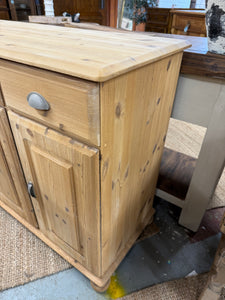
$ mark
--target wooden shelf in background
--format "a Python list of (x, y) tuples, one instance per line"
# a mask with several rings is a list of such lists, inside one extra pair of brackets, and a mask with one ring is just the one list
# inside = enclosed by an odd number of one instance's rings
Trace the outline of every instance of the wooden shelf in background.
[(196, 164), (197, 159), (176, 151), (166, 148), (164, 150), (160, 167), (160, 171), (157, 186), (157, 188), (174, 196), (182, 200), (185, 200), (186, 195)]
[[(224, 79), (225, 77), (225, 59), (223, 55), (216, 54), (208, 52), (204, 53), (198, 52), (192, 53), (188, 51), (184, 53), (181, 68), (181, 73), (186, 74), (198, 75), (203, 76), (222, 78)], [(207, 38), (205, 38), (206, 40), (207, 42)]]

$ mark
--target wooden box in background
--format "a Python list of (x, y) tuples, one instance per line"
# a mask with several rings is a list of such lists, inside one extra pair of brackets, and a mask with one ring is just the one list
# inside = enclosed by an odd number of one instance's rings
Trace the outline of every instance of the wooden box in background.
[(205, 15), (205, 11), (195, 10), (171, 10), (172, 19), (171, 32), (173, 34), (175, 34), (197, 36), (205, 37), (206, 35)]
[(146, 27), (146, 31), (156, 32), (165, 33), (171, 33), (169, 32), (170, 26), (170, 8), (159, 8), (155, 7), (157, 8), (148, 8), (147, 13), (148, 18), (147, 19)]

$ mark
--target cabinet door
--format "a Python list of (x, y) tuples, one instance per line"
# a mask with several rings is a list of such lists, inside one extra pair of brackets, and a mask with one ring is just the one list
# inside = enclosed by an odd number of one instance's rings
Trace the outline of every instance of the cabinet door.
[(35, 226), (37, 225), (32, 206), (27, 190), (26, 185), (21, 167), (19, 161), (13, 139), (11, 131), (9, 126), (8, 121), (4, 108), (0, 108), (0, 200), (10, 208), (14, 210), (18, 214), (25, 219), (32, 225)]
[(96, 148), (91, 148), (68, 137), (35, 122), (29, 120), (9, 111), (9, 117), (17, 146), (27, 181), (33, 183), (33, 195), (32, 199), (40, 228), (45, 235), (67, 253), (77, 260), (91, 269), (96, 269), (98, 264), (99, 226), (100, 219), (99, 214), (100, 199), (99, 198), (99, 152)]

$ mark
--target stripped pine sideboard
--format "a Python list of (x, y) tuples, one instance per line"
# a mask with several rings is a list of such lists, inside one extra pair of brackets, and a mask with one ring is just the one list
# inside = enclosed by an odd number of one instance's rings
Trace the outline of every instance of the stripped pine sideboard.
[(92, 281), (93, 287), (100, 292), (106, 289), (112, 274), (144, 228), (155, 214), (152, 206), (163, 148), (177, 83), (183, 50), (191, 45), (184, 40), (166, 39), (122, 32), (107, 32), (4, 21), (0, 21), (0, 80), (1, 94), (0, 123), (0, 158), (4, 167), (2, 171), (6, 180), (4, 185), (0, 185), (0, 202), (1, 206)]

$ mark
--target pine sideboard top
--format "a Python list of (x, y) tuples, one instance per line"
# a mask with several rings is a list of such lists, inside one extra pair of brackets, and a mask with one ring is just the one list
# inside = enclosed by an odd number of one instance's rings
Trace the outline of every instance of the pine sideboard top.
[(55, 26), (11, 21), (6, 21), (0, 20), (0, 58), (38, 67), (81, 78), (98, 82), (102, 82), (160, 59), (183, 50), (184, 49), (190, 47), (190, 43), (184, 40), (161, 38), (163, 37), (148, 36), (140, 33), (126, 32), (108, 32)]

